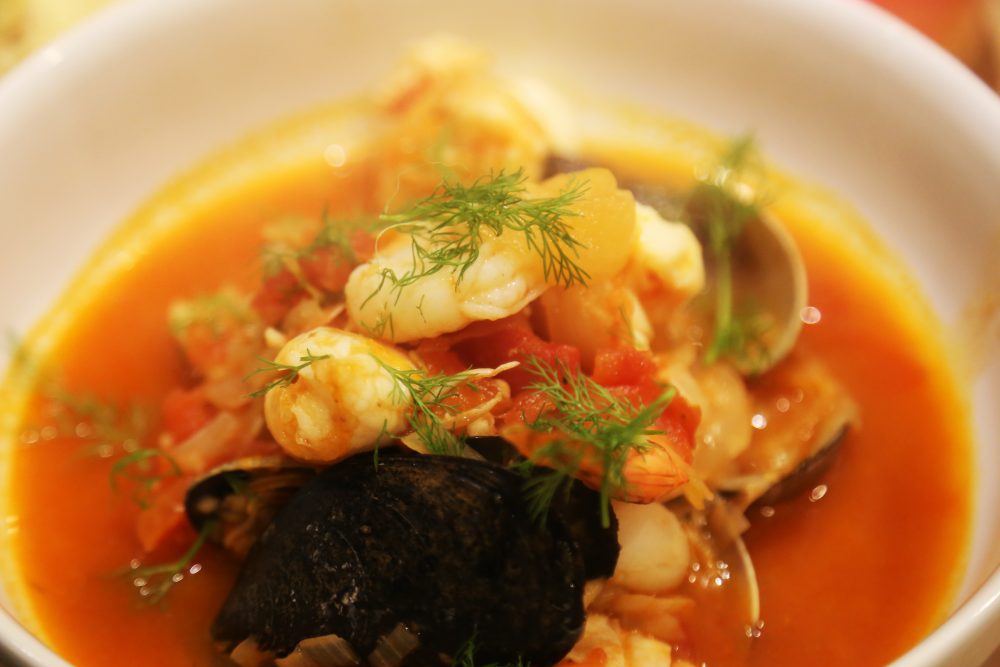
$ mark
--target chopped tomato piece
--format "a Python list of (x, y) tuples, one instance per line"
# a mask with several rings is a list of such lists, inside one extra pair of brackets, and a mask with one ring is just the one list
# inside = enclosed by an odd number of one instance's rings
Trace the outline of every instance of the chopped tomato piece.
[(276, 274), (264, 280), (260, 290), (256, 293), (252, 301), (252, 305), (265, 323), (272, 326), (278, 324), (283, 319), (290, 309), (305, 297), (306, 293), (296, 277), (287, 269), (283, 269)]
[[(667, 389), (655, 380), (656, 366), (651, 353), (628, 348), (599, 349), (595, 356), (595, 367), (591, 379), (605, 388), (613, 397), (627, 400), (636, 406), (649, 405), (656, 401)], [(694, 435), (700, 420), (700, 409), (690, 404), (679, 394), (675, 394), (651, 427), (662, 432), (660, 438), (688, 463), (692, 460), (694, 445)], [(540, 392), (525, 390), (513, 396), (513, 405), (504, 415), (504, 424), (510, 426), (522, 422), (530, 424), (540, 415), (553, 407), (552, 401)]]
[(415, 350), (416, 355), (430, 373), (452, 375), (467, 369), (469, 364), (462, 360), (457, 353), (450, 348), (450, 343), (441, 337), (432, 339), (425, 339), (419, 342)]
[(303, 275), (309, 283), (319, 289), (332, 293), (342, 291), (353, 268), (352, 264), (341, 248), (332, 246), (319, 248), (299, 260)]
[(694, 436), (700, 420), (700, 408), (689, 403), (679, 394), (675, 394), (672, 400), (654, 424), (655, 428), (662, 431), (669, 445), (689, 464), (692, 460), (695, 443)]
[(521, 366), (505, 372), (500, 376), (510, 384), (512, 394), (516, 394), (537, 379), (525, 366), (528, 359), (537, 358), (541, 363), (554, 367), (562, 365), (575, 372), (580, 366), (580, 353), (578, 349), (569, 345), (544, 341), (533, 332), (524, 318), (513, 317), (495, 322), (478, 323), (457, 335), (462, 337), (453, 347), (459, 356), (475, 366), (493, 368), (511, 361), (521, 362)]
[(352, 232), (349, 242), (358, 263), (367, 261), (374, 256), (376, 241), (376, 236), (367, 230), (362, 229), (358, 229)]
[(592, 376), (593, 380), (604, 386), (635, 385), (640, 385), (652, 380), (656, 371), (656, 366), (650, 352), (627, 347), (616, 347), (614, 348), (601, 348), (596, 351)]
[(504, 415), (503, 422), (507, 425), (515, 424), (523, 422), (529, 424), (537, 420), (540, 415), (552, 409), (554, 403), (543, 393), (532, 390), (527, 390), (521, 392), (514, 397), (512, 406)]
[(184, 507), (185, 494), (194, 477), (186, 475), (167, 479), (157, 487), (152, 505), (140, 513), (137, 522), (137, 534), (143, 548), (147, 553), (162, 548), (191, 542), (195, 537), (193, 529), (188, 522)]
[(177, 388), (172, 390), (164, 399), (162, 407), (163, 426), (175, 442), (181, 442), (206, 425), (217, 413), (217, 409), (209, 403), (198, 389), (186, 390)]

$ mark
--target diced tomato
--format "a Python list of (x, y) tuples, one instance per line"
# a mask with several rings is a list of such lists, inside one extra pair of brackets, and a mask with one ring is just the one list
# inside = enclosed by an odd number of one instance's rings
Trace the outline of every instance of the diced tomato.
[(635, 385), (640, 385), (652, 380), (656, 371), (656, 366), (650, 352), (627, 347), (616, 347), (614, 348), (601, 348), (596, 351), (592, 376), (594, 381), (604, 386)]
[(352, 232), (349, 242), (358, 263), (367, 261), (373, 257), (375, 250), (375, 246), (376, 236), (367, 230), (361, 229), (357, 229)]
[(534, 358), (551, 367), (563, 366), (574, 372), (580, 367), (580, 353), (578, 349), (569, 345), (544, 341), (533, 332), (525, 319), (519, 316), (493, 322), (476, 323), (460, 334), (461, 340), (452, 347), (461, 358), (478, 367), (495, 367), (511, 361), (518, 361), (522, 365), (505, 372), (500, 376), (510, 384), (512, 394), (516, 394), (537, 379), (525, 366), (528, 360)]
[[(593, 379), (607, 388), (615, 396), (628, 398), (635, 404), (649, 405), (661, 395), (665, 389), (655, 380), (656, 366), (651, 353), (624, 347), (599, 349), (596, 354)], [(694, 434), (700, 420), (700, 409), (690, 404), (679, 394), (675, 395), (654, 424), (654, 428), (662, 431), (671, 447), (687, 461), (691, 461), (694, 445)]]
[(342, 291), (353, 268), (352, 264), (346, 256), (343, 250), (337, 247), (330, 246), (317, 249), (299, 260), (303, 275), (310, 284), (321, 290), (332, 293)]
[(517, 424), (521, 422), (529, 424), (537, 420), (539, 416), (553, 407), (552, 401), (543, 393), (532, 390), (525, 390), (516, 395), (513, 399), (512, 407), (504, 414), (503, 421), (505, 425)]
[(680, 394), (675, 394), (671, 401), (657, 420), (653, 426), (657, 429), (663, 431), (665, 437), (674, 450), (689, 464), (692, 460), (695, 443), (694, 436), (700, 420), (700, 408), (689, 403)]
[(137, 534), (143, 549), (148, 552), (162, 548), (191, 542), (195, 537), (194, 532), (187, 519), (184, 507), (184, 500), (187, 489), (193, 481), (193, 476), (171, 477), (161, 482), (153, 496), (153, 504), (139, 514), (137, 522)]
[(278, 324), (283, 319), (290, 309), (305, 297), (306, 293), (296, 277), (288, 269), (283, 269), (276, 274), (264, 280), (263, 284), (252, 300), (252, 305), (265, 323), (272, 326)]
[(182, 335), (178, 339), (188, 361), (197, 374), (207, 376), (215, 369), (225, 365), (228, 349), (228, 339), (214, 330), (210, 324), (202, 322), (195, 322), (185, 328)]
[(451, 349), (450, 342), (443, 338), (439, 337), (430, 339), (424, 339), (417, 344), (415, 351), (416, 356), (421, 360), (429, 372), (437, 374), (456, 374), (468, 368), (467, 362), (463, 361), (456, 352)]
[(184, 440), (207, 424), (217, 412), (216, 408), (209, 403), (198, 389), (186, 390), (178, 388), (171, 390), (164, 399), (162, 406), (163, 427), (172, 438), (174, 442), (180, 442)]
[(648, 404), (656, 400), (662, 393), (664, 389), (656, 380), (656, 365), (650, 352), (624, 347), (601, 348), (595, 353), (594, 371), (592, 375), (593, 380), (612, 391), (616, 395), (629, 397), (635, 404)]
[[(657, 400), (666, 389), (655, 380), (656, 365), (650, 353), (628, 348), (607, 348), (598, 350), (595, 356), (595, 367), (591, 379), (606, 388), (613, 397), (626, 399), (635, 406), (648, 405)], [(681, 457), (690, 463), (694, 447), (694, 435), (700, 420), (700, 410), (676, 393), (667, 406), (654, 422), (653, 428), (662, 432), (667, 442)], [(504, 425), (515, 425), (520, 422), (532, 423), (539, 415), (552, 408), (552, 402), (546, 395), (525, 389), (513, 397), (513, 405), (504, 415)]]

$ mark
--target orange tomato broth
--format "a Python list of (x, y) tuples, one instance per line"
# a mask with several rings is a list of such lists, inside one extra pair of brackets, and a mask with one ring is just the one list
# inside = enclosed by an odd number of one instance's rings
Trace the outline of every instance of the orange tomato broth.
[[(760, 580), (763, 626), (760, 638), (746, 640), (731, 589), (696, 592), (700, 614), (686, 625), (692, 643), (681, 652), (709, 665), (873, 665), (886, 663), (920, 640), (944, 615), (966, 556), (972, 497), (967, 409), (947, 368), (937, 325), (892, 258), (851, 221), (852, 214), (824, 195), (779, 176), (784, 191), (776, 206), (802, 247), (810, 279), (810, 302), (823, 316), (804, 330), (799, 346), (824, 359), (861, 405), (862, 425), (847, 436), (839, 456), (823, 480), (829, 491), (817, 503), (804, 496), (775, 506), (773, 517), (753, 513), (746, 539)], [(119, 402), (130, 400), (155, 407), (170, 388), (189, 380), (165, 322), (170, 302), (230, 285), (250, 290), (258, 279), (262, 225), (283, 214), (357, 213), (357, 194), (367, 188), (363, 159), (332, 169), (314, 156), (292, 168), (273, 167), (213, 195), (192, 196), (200, 181), (213, 181), (221, 171), (266, 152), (269, 143), (253, 140), (222, 155), (157, 198), (102, 251), (106, 260), (120, 247), (141, 248), (136, 260), (94, 281), (92, 287), (62, 300), (72, 317), (45, 354), (45, 367), (56, 368), (68, 388)], [(177, 584), (161, 604), (142, 605), (123, 567), (142, 554), (134, 533), (136, 507), (108, 484), (111, 461), (81, 454), (86, 444), (77, 438), (55, 438), (17, 446), (12, 456), (10, 494), (19, 529), (10, 539), (24, 609), (44, 640), (75, 665), (163, 666), (226, 664), (211, 645), (208, 628), (234, 578), (237, 564), (209, 545), (198, 555), (201, 570)], [(594, 160), (650, 179), (653, 172), (676, 185), (690, 179), (694, 163), (719, 143), (708, 135), (668, 124), (665, 133), (681, 132), (685, 149), (655, 153), (649, 149), (592, 147)], [(177, 221), (136, 244), (161, 211), (173, 210)], [(21, 428), (26, 433), (40, 417), (28, 407)], [(183, 551), (181, 547), (148, 560), (168, 561)], [(280, 141), (290, 126), (270, 132), (270, 145)], [(817, 212), (835, 221), (834, 226), (814, 225)], [(82, 275), (94, 278), (100, 260)]]

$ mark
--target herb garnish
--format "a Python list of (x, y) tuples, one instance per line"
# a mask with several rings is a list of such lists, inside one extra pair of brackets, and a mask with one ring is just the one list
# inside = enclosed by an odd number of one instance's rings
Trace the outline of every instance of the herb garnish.
[(208, 329), (214, 336), (219, 337), (236, 326), (248, 324), (255, 321), (255, 315), (248, 301), (241, 295), (230, 289), (224, 289), (219, 292), (201, 295), (190, 299), (174, 301), (170, 306), (168, 314), (168, 324), (172, 333), (176, 337), (182, 336), (185, 330), (195, 325), (200, 325)]
[[(146, 509), (151, 505), (154, 488), (164, 479), (170, 476), (181, 476), (181, 469), (174, 459), (167, 453), (159, 449), (144, 448), (132, 452), (118, 460), (112, 465), (109, 476), (112, 491), (119, 492), (119, 480), (124, 480), (135, 484), (131, 494), (132, 500), (142, 509)], [(161, 458), (168, 464), (169, 469), (166, 473), (157, 471), (152, 459)]]
[(573, 237), (565, 218), (578, 215), (568, 207), (582, 196), (586, 187), (586, 182), (575, 182), (556, 197), (532, 199), (523, 197), (527, 177), (522, 168), (512, 173), (502, 171), (495, 175), (481, 178), (469, 185), (445, 179), (432, 194), (403, 213), (382, 215), (382, 220), (393, 224), (390, 228), (411, 236), (412, 266), (400, 275), (390, 268), (383, 268), (378, 288), (366, 299), (365, 304), (387, 285), (399, 295), (403, 289), (425, 277), (446, 269), (456, 274), (457, 285), (478, 258), (486, 231), (495, 236), (508, 232), (520, 234), (529, 249), (541, 257), (544, 278), (568, 287), (574, 284), (585, 284), (590, 275), (576, 262), (582, 244)]
[(392, 367), (373, 355), (374, 360), (394, 379), (393, 399), (399, 403), (410, 402), (414, 408), (409, 417), (410, 426), (432, 454), (460, 455), (464, 448), (463, 440), (447, 428), (442, 417), (456, 414), (457, 410), (453, 400), (459, 397), (461, 388), (465, 387), (475, 391), (479, 390), (472, 380), (483, 377), (483, 373), (472, 369), (451, 375), (445, 374), (429, 375), (423, 369), (409, 369), (403, 370)]
[(201, 528), (195, 540), (185, 553), (176, 560), (165, 564), (146, 566), (134, 565), (124, 570), (123, 574), (131, 576), (133, 585), (137, 588), (140, 595), (148, 604), (153, 604), (162, 600), (175, 584), (179, 583), (184, 577), (184, 570), (188, 569), (209, 536), (215, 529), (215, 522), (206, 522)]
[(151, 419), (149, 407), (136, 402), (116, 402), (86, 391), (70, 391), (61, 381), (43, 375), (38, 383), (38, 393), (45, 402), (46, 423), (34, 424), (22, 437), (23, 442), (30, 444), (55, 437), (72, 438), (87, 443), (82, 455), (110, 458), (121, 452), (129, 453), (137, 451), (148, 434)]
[(526, 364), (528, 370), (539, 379), (528, 387), (541, 393), (551, 401), (554, 408), (525, 423), (533, 431), (563, 434), (544, 445), (532, 455), (532, 461), (554, 468), (553, 473), (531, 479), (527, 486), (533, 514), (543, 516), (561, 484), (574, 476), (584, 465), (596, 465), (600, 471), (600, 498), (602, 526), (610, 526), (610, 501), (612, 493), (626, 488), (625, 466), (631, 453), (645, 453), (651, 446), (649, 438), (662, 432), (652, 426), (673, 398), (675, 390), (668, 386), (652, 403), (638, 406), (626, 398), (613, 395), (609, 390), (583, 374), (569, 369), (565, 364), (551, 365), (537, 358), (530, 358)]
[[(334, 218), (325, 209), (321, 217), (321, 227), (307, 244), (301, 247), (290, 247), (288, 240), (273, 240), (264, 247), (263, 254), (265, 275), (273, 275), (292, 264), (313, 258), (321, 249), (333, 249), (339, 253), (344, 262), (353, 265), (359, 260), (352, 239), (355, 233), (361, 231), (374, 233), (385, 226), (384, 222), (370, 217), (348, 218)], [(290, 227), (294, 232), (296, 226), (313, 225), (313, 219), (292, 217), (283, 219), (276, 224), (274, 236), (280, 236), (283, 228)], [(305, 278), (298, 272), (292, 271), (301, 282)]]
[(256, 369), (242, 379), (245, 381), (258, 374), (276, 371), (280, 373), (279, 377), (249, 394), (250, 397), (257, 398), (265, 395), (270, 391), (278, 387), (288, 386), (296, 381), (301, 371), (308, 367), (315, 362), (329, 358), (330, 354), (314, 355), (307, 349), (305, 355), (300, 355), (299, 359), (300, 363), (296, 365), (286, 364), (270, 360), (259, 358), (266, 366)]
[(451, 667), (531, 667), (531, 664), (524, 662), (522, 658), (518, 658), (517, 663), (491, 663), (484, 665), (477, 665), (475, 658), (476, 649), (475, 644), (475, 632), (459, 649), (452, 660)]
[(746, 172), (755, 153), (753, 136), (744, 136), (734, 141), (723, 154), (718, 163), (696, 189), (694, 196), (705, 218), (707, 235), (707, 245), (715, 264), (715, 299), (713, 336), (707, 347), (704, 359), (707, 364), (725, 357), (745, 359), (759, 346), (759, 338), (764, 328), (761, 318), (752, 312), (738, 313), (734, 302), (732, 250), (747, 224), (760, 215), (760, 202), (756, 194), (752, 197), (747, 196)]

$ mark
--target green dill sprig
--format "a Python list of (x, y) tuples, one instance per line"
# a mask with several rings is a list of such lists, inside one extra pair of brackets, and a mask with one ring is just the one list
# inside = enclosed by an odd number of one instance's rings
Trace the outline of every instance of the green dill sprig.
[(138, 450), (149, 433), (151, 422), (151, 409), (141, 402), (116, 400), (85, 390), (70, 390), (61, 376), (54, 373), (42, 363), (28, 344), (15, 333), (7, 331), (11, 367), (10, 378), (39, 397), (42, 410), (32, 412), (32, 421), (26, 424), (20, 440), (24, 445), (34, 445), (57, 437), (76, 440), (86, 443), (81, 454), (87, 457), (110, 458), (121, 452), (132, 452)]
[(462, 387), (478, 391), (473, 380), (483, 376), (480, 372), (469, 370), (454, 374), (429, 375), (422, 369), (399, 369), (392, 367), (373, 355), (374, 360), (394, 379), (392, 398), (398, 403), (412, 403), (413, 409), (408, 420), (413, 431), (421, 440), (432, 454), (460, 455), (464, 448), (464, 441), (447, 428), (441, 416), (456, 414), (457, 409), (451, 400), (457, 398)]
[(529, 516), (539, 524), (545, 525), (549, 508), (554, 504), (557, 496), (561, 493), (568, 497), (571, 492), (575, 471), (579, 468), (583, 453), (577, 452), (555, 451), (547, 444), (540, 453), (557, 454), (560, 458), (560, 463), (553, 469), (536, 466), (529, 458), (510, 467), (526, 477), (522, 487), (527, 504)]
[(194, 325), (207, 326), (214, 336), (221, 336), (226, 330), (234, 325), (243, 325), (252, 323), (257, 319), (248, 300), (234, 290), (226, 288), (214, 293), (204, 294), (188, 299), (174, 301), (170, 306), (168, 312), (168, 325), (172, 334), (176, 337), (182, 336), (185, 330)]
[(497, 237), (506, 232), (520, 234), (528, 248), (541, 258), (544, 278), (566, 286), (586, 283), (590, 276), (577, 261), (582, 244), (573, 237), (566, 218), (578, 215), (568, 207), (585, 193), (586, 182), (574, 182), (556, 197), (532, 199), (523, 197), (527, 177), (522, 168), (512, 173), (503, 172), (479, 179), (467, 186), (459, 182), (444, 180), (432, 194), (403, 213), (382, 215), (382, 220), (391, 224), (391, 228), (411, 237), (412, 265), (400, 275), (391, 268), (383, 268), (379, 285), (367, 299), (366, 303), (388, 285), (398, 296), (405, 287), (442, 270), (449, 270), (456, 274), (456, 286), (479, 257), (485, 231)]
[[(299, 247), (290, 247), (284, 242), (274, 241), (265, 245), (262, 251), (265, 275), (274, 275), (289, 264), (312, 258), (321, 250), (329, 248), (337, 250), (348, 264), (357, 264), (358, 258), (352, 239), (356, 231), (377, 232), (387, 224), (376, 218), (369, 217), (347, 218), (333, 218), (326, 209), (322, 215), (320, 228), (306, 245)], [(312, 221), (307, 218), (289, 218), (282, 221), (287, 225), (311, 225)], [(301, 280), (302, 276), (295, 276)]]
[[(140, 508), (145, 509), (151, 505), (154, 488), (164, 479), (173, 476), (180, 476), (182, 471), (174, 459), (167, 453), (159, 449), (145, 448), (134, 451), (119, 459), (112, 465), (109, 475), (111, 490), (117, 493), (120, 489), (120, 481), (132, 482), (134, 486), (130, 497)], [(165, 472), (158, 472), (155, 468), (154, 459), (163, 459), (167, 464), (169, 469)]]
[(528, 387), (541, 393), (550, 400), (554, 408), (525, 423), (530, 429), (541, 432), (561, 434), (534, 453), (532, 459), (553, 466), (553, 473), (540, 481), (528, 485), (529, 497), (534, 515), (543, 515), (559, 487), (557, 477), (572, 478), (586, 463), (595, 463), (600, 469), (600, 500), (602, 526), (610, 526), (610, 501), (612, 493), (626, 488), (625, 466), (632, 452), (644, 453), (650, 448), (649, 437), (662, 433), (652, 426), (673, 398), (675, 390), (668, 386), (651, 404), (637, 405), (626, 398), (614, 396), (609, 390), (583, 374), (569, 369), (565, 364), (551, 365), (537, 358), (530, 358), (526, 364), (527, 370), (538, 379)]
[(255, 370), (243, 378), (244, 382), (261, 373), (278, 372), (279, 377), (249, 394), (250, 397), (256, 398), (264, 396), (273, 389), (289, 385), (295, 382), (301, 372), (315, 362), (329, 358), (330, 354), (314, 355), (307, 349), (305, 355), (300, 355), (299, 359), (300, 363), (295, 365), (282, 363), (262, 358), (257, 358), (266, 365)]
[(184, 578), (184, 571), (188, 569), (215, 528), (215, 522), (205, 522), (199, 531), (195, 540), (188, 549), (175, 561), (157, 565), (129, 567), (121, 572), (126, 575), (132, 577), (132, 583), (137, 588), (140, 595), (146, 604), (154, 604), (162, 600), (172, 588)]
[(695, 191), (698, 204), (703, 207), (708, 249), (715, 263), (715, 294), (713, 334), (704, 354), (705, 363), (713, 363), (725, 357), (747, 359), (760, 349), (759, 341), (764, 328), (762, 321), (752, 310), (747, 311), (748, 304), (735, 304), (734, 293), (732, 255), (733, 249), (748, 223), (760, 216), (761, 201), (756, 193), (750, 198), (745, 193), (747, 172), (755, 163), (756, 148), (753, 137), (748, 135), (736, 139), (721, 156), (718, 163), (707, 175)]
[(47, 432), (65, 438), (73, 438), (85, 443), (82, 455), (109, 459), (119, 453), (130, 453), (138, 450), (149, 433), (151, 421), (151, 412), (147, 405), (136, 402), (119, 402), (107, 399), (91, 392), (67, 389), (60, 380), (42, 377), (38, 391), (47, 405), (47, 422), (32, 426), (38, 437), (48, 439)]
[(477, 665), (476, 660), (476, 634), (474, 633), (458, 650), (452, 660), (451, 667), (531, 667), (531, 662), (524, 662), (523, 658), (519, 657), (515, 663), (500, 663), (494, 662), (483, 665)]

